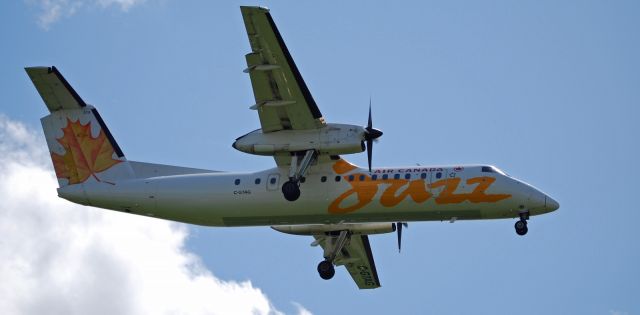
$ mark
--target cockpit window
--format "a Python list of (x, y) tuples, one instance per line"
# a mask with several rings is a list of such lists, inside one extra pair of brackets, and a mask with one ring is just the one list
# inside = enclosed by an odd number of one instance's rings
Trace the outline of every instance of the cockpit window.
[(482, 166), (481, 171), (485, 173), (497, 173), (506, 176), (510, 176), (508, 175), (499, 169), (493, 166)]
[(483, 166), (482, 168), (482, 172), (491, 173), (495, 172), (491, 166)]

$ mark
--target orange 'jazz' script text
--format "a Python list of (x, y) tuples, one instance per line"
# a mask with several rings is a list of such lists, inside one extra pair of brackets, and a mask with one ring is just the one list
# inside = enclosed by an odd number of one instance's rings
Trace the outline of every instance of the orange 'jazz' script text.
[[(391, 207), (395, 206), (408, 197), (416, 203), (423, 203), (433, 197), (427, 188), (434, 189), (442, 187), (441, 191), (434, 200), (436, 204), (456, 204), (468, 201), (472, 203), (489, 202), (496, 202), (511, 197), (511, 194), (486, 194), (485, 192), (496, 179), (492, 177), (483, 176), (466, 179), (466, 185), (476, 185), (472, 192), (466, 193), (455, 193), (462, 179), (458, 178), (448, 178), (439, 180), (427, 185), (424, 179), (409, 180), (405, 179), (384, 179), (372, 180), (370, 176), (363, 173), (352, 174), (357, 178), (364, 176), (364, 180), (349, 181), (351, 188), (335, 199), (329, 206), (329, 212), (335, 214), (342, 214), (355, 211), (371, 203), (382, 185), (386, 186), (379, 200), (380, 204), (385, 207)], [(357, 168), (343, 160), (339, 160), (332, 167), (337, 174), (344, 174)], [(355, 194), (358, 202), (346, 206), (342, 205), (343, 201)], [(348, 175), (343, 177), (347, 179)]]

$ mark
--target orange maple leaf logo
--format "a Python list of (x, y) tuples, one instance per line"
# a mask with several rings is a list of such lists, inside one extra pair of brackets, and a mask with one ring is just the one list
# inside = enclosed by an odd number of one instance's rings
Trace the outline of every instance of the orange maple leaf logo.
[(82, 125), (79, 120), (74, 123), (67, 117), (67, 125), (63, 130), (64, 135), (56, 140), (64, 147), (66, 152), (62, 155), (52, 152), (51, 154), (57, 178), (63, 178), (68, 179), (69, 184), (83, 183), (89, 176), (93, 176), (96, 180), (101, 181), (95, 174), (101, 172), (122, 161), (113, 159), (114, 150), (101, 129), (96, 139), (91, 136), (91, 124)]

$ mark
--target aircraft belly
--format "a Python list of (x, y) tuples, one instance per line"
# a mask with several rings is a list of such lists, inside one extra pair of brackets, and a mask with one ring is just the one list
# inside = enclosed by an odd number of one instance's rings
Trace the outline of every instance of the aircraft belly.
[(493, 218), (503, 218), (512, 217), (511, 212), (503, 209), (500, 205), (481, 205), (465, 203), (454, 205), (440, 205), (430, 202), (419, 204), (412, 201), (406, 201), (397, 205), (389, 207), (385, 207), (379, 204), (375, 205), (371, 205), (355, 211), (346, 213), (338, 213), (331, 215), (336, 221), (357, 222), (376, 222), (417, 221), (437, 221), (450, 220), (454, 218), (457, 220), (469, 220)]
[(418, 204), (412, 201), (406, 201), (392, 207), (383, 207), (374, 199), (372, 204), (352, 212), (344, 213), (331, 213), (328, 206), (330, 201), (324, 200), (306, 200), (302, 197), (294, 202), (285, 201), (279, 192), (267, 197), (257, 198), (270, 201), (257, 204), (249, 205), (241, 211), (237, 211), (223, 217), (224, 225), (229, 226), (260, 225), (311, 224), (350, 222), (385, 222), (408, 221), (448, 221), (454, 218), (458, 220), (469, 220), (495, 218), (506, 218), (513, 217), (513, 212), (498, 204), (477, 205), (466, 203), (455, 205), (438, 205), (434, 203)]

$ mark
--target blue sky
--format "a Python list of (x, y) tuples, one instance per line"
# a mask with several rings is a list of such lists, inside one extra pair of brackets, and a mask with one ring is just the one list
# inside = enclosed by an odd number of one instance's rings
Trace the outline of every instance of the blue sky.
[[(374, 124), (385, 132), (374, 150), (374, 166), (490, 163), (542, 189), (560, 202), (561, 208), (554, 213), (530, 219), (529, 234), (521, 238), (513, 232), (513, 220), (411, 223), (405, 234), (402, 254), (397, 253), (394, 234), (370, 237), (383, 288), (372, 291), (358, 291), (345, 270), (340, 269), (332, 281), (321, 281), (314, 270), (322, 251), (308, 246), (313, 239), (280, 234), (268, 228), (212, 228), (189, 226), (186, 249), (198, 255), (215, 276), (224, 280), (250, 280), (281, 311), (296, 312), (294, 301), (315, 314), (358, 312), (376, 313), (499, 314), (640, 314), (640, 253), (637, 206), (640, 100), (640, 4), (635, 1), (470, 1), (360, 2), (259, 1), (255, 3), (228, 1), (40, 1), (5, 1), (0, 4), (0, 93), (4, 96), (0, 113), (37, 131), (46, 109), (22, 67), (55, 64), (86, 101), (97, 106), (128, 159), (221, 170), (257, 170), (273, 167), (273, 159), (248, 155), (230, 148), (235, 138), (259, 127), (257, 114), (247, 108), (254, 102), (243, 54), (250, 51), (238, 5), (267, 5), (327, 122), (366, 123), (369, 96), (373, 101)], [(365, 165), (365, 154), (345, 157), (356, 164)]]

